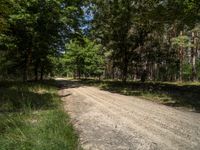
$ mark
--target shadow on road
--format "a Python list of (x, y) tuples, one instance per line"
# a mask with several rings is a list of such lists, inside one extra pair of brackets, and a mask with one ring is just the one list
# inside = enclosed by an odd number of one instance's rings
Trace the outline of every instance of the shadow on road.
[(64, 89), (73, 88), (77, 88), (83, 86), (85, 86), (79, 82), (81, 81), (70, 80), (58, 79), (56, 81), (59, 89)]
[(124, 95), (133, 96), (138, 96), (149, 95), (153, 100), (155, 96), (156, 97), (160, 97), (160, 99), (159, 103), (172, 107), (179, 107), (192, 108), (194, 112), (200, 112), (200, 85), (181, 85), (168, 83), (164, 83), (148, 82), (144, 83), (131, 81), (125, 84), (119, 81), (108, 81), (88, 80), (81, 80), (80, 82), (83, 84), (90, 86), (97, 86), (99, 87), (103, 90), (109, 91), (113, 93), (119, 93)]

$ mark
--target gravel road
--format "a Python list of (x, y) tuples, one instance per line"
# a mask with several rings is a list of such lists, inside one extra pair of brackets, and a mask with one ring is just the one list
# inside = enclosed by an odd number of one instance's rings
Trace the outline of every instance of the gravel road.
[(64, 107), (71, 117), (72, 121), (80, 136), (81, 147), (85, 150), (200, 150), (200, 114), (198, 113), (190, 112), (179, 110), (135, 97), (122, 95), (101, 90), (95, 87), (91, 87), (75, 84), (72, 82), (65, 81), (61, 82), (66, 86), (59, 92), (64, 102)]

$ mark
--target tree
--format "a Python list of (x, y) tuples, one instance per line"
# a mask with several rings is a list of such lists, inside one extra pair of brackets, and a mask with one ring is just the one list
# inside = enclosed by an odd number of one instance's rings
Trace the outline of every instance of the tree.
[(180, 68), (179, 73), (179, 80), (182, 81), (182, 74), (183, 70), (182, 66), (183, 68), (184, 53), (184, 48), (187, 48), (191, 46), (191, 44), (188, 36), (183, 36), (181, 32), (180, 36), (177, 37), (172, 39), (172, 44), (178, 46), (179, 48), (178, 52), (179, 60), (179, 70)]
[(193, 81), (197, 81), (197, 61), (199, 46), (199, 37), (200, 39), (199, 35), (200, 31), (200, 26), (197, 24), (193, 30), (192, 28), (192, 42), (191, 42), (193, 46), (191, 48), (191, 56), (192, 72), (192, 79)]
[[(104, 0), (92, 0), (88, 1), (74, 0), (69, 1), (63, 0), (7, 0), (0, 3), (0, 69), (2, 76), (11, 75), (23, 77), (24, 81), (34, 78), (36, 80), (52, 75), (59, 71), (62, 74), (70, 74), (73, 70), (75, 75), (80, 77), (97, 76), (102, 74), (104, 68), (105, 76), (113, 79), (117, 78), (125, 82), (129, 79), (142, 79), (169, 81), (182, 80), (182, 73), (184, 70), (186, 64), (190, 65), (192, 69), (187, 69), (193, 81), (197, 79), (198, 72), (199, 46), (199, 32), (198, 28), (200, 12), (198, 0), (163, 0), (159, 1), (155, 0), (114, 0), (110, 1)], [(70, 51), (63, 56), (66, 42)], [(94, 49), (101, 49), (100, 52)], [(65, 66), (68, 69), (61, 69)], [(184, 36), (179, 34), (184, 32)]]
[(96, 76), (100, 77), (103, 73), (103, 56), (101, 53), (101, 45), (99, 45), (92, 41), (86, 38), (85, 37), (81, 43), (77, 41), (72, 41), (68, 44), (66, 46), (66, 55), (65, 53), (66, 64), (74, 74), (74, 77), (78, 77), (79, 79), (84, 75), (85, 77)]
[[(83, 10), (81, 9), (82, 1), (76, 0), (73, 1), (55, 0), (50, 1), (46, 0), (23, 0), (21, 1), (16, 1), (10, 4), (11, 6), (7, 9), (9, 9), (11, 13), (7, 15), (5, 19), (8, 25), (8, 29), (3, 31), (3, 34), (6, 35), (6, 39), (13, 39), (6, 42), (3, 42), (6, 40), (1, 38), (2, 47), (6, 47), (6, 53), (4, 53), (4, 58), (6, 58), (4, 63), (5, 65), (8, 61), (12, 62), (12, 65), (6, 66), (13, 72), (10, 74), (14, 74), (14, 68), (20, 71), (20, 75), (23, 71), (23, 80), (25, 81), (32, 78), (34, 73), (36, 81), (40, 72), (40, 79), (43, 79), (44, 74), (48, 75), (51, 71), (53, 63), (51, 57), (58, 57), (63, 50), (66, 42), (67, 41), (74, 36), (77, 36), (77, 32), (79, 29), (81, 19), (83, 15)], [(15, 45), (11, 47), (5, 46), (10, 44), (11, 44)]]
[[(130, 0), (126, 1), (120, 0), (106, 1), (92, 0), (92, 8), (94, 16), (92, 23), (91, 37), (97, 38), (100, 43), (105, 46), (107, 50), (112, 52), (110, 59), (113, 66), (108, 68), (118, 68), (114, 70), (120, 69), (121, 79), (125, 82), (127, 78), (139, 78), (136, 76), (141, 76), (145, 73), (148, 79), (175, 80), (177, 79), (177, 72), (179, 72), (181, 77), (182, 67), (183, 60), (186, 56), (183, 59), (183, 49), (189, 50), (189, 47), (179, 46), (179, 56), (178, 58), (174, 48), (171, 43), (173, 39), (177, 37), (181, 31), (188, 33), (189, 30), (193, 29), (194, 25), (198, 22), (199, 10), (198, 0), (191, 1), (185, 0), (184, 1), (180, 0), (155, 1), (157, 0), (144, 1)], [(178, 60), (180, 64), (178, 68)]]

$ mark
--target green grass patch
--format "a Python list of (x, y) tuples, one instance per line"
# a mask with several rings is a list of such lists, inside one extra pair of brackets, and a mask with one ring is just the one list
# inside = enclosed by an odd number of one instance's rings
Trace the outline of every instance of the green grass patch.
[(175, 82), (145, 82), (145, 83), (130, 81), (125, 84), (119, 81), (108, 81), (86, 80), (82, 80), (81, 83), (93, 86), (96, 86), (104, 90), (131, 96), (136, 96), (149, 100), (163, 104), (174, 107), (183, 107), (191, 109), (194, 111), (199, 112), (200, 110), (200, 83), (198, 82), (193, 83)]
[(64, 149), (68, 150), (74, 150), (78, 149), (78, 136), (74, 130), (69, 117), (62, 109), (61, 105), (61, 101), (57, 93), (57, 89), (54, 81), (47, 81), (49, 82), (37, 83), (32, 83), (10, 82), (0, 82), (0, 142), (0, 150), (52, 150), (60, 150)]

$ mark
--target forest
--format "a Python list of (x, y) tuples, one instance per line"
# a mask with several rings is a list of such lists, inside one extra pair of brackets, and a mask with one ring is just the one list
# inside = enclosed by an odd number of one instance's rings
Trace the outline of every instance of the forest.
[(25, 81), (30, 80), (41, 80), (45, 77), (62, 76), (82, 78), (97, 77), (104, 79), (118, 79), (124, 82), (127, 80), (133, 80), (170, 81), (198, 81), (200, 77), (200, 39), (199, 35), (200, 29), (199, 21), (200, 15), (199, 10), (200, 5), (198, 0), (150, 0), (146, 1), (130, 0), (112, 0), (108, 1), (92, 0), (86, 1), (75, 0), (71, 1), (61, 0), (44, 1), (40, 0), (19, 1), (11, 0), (1, 0), (0, 8), (0, 67), (2, 79), (13, 78)]
[[(71, 101), (67, 101), (68, 97), (78, 102), (77, 107), (73, 106), (69, 109), (76, 108), (84, 112), (86, 106), (94, 106), (90, 103), (86, 104), (79, 100), (85, 96), (87, 100), (94, 100), (93, 103), (97, 105), (94, 111), (99, 109), (97, 104), (102, 103), (99, 111), (105, 109), (104, 118), (107, 118), (110, 109), (117, 114), (120, 113), (119, 118), (112, 114), (115, 122), (121, 122), (121, 114), (125, 115), (131, 123), (127, 127), (127, 133), (132, 133), (132, 122), (135, 122), (135, 127), (145, 129), (149, 135), (159, 135), (156, 139), (166, 139), (170, 143), (175, 141), (181, 142), (172, 149), (187, 149), (191, 144), (198, 143), (193, 148), (199, 149), (200, 143), (199, 138), (195, 135), (200, 133), (199, 122), (200, 103), (199, 99), (200, 93), (200, 0), (0, 0), (0, 150), (14, 149), (19, 150), (25, 149), (44, 150), (58, 150), (63, 149), (80, 150), (79, 136), (69, 115), (65, 109), (69, 106)], [(184, 142), (177, 141), (183, 138), (175, 134), (185, 135), (182, 131), (182, 126), (184, 131), (188, 130), (188, 134), (184, 140), (190, 144), (184, 146)], [(176, 108), (183, 108), (196, 113), (195, 115), (176, 110)], [(96, 112), (91, 115), (91, 124), (97, 117), (92, 116), (100, 112)], [(118, 132), (112, 136), (124, 138)], [(148, 109), (148, 105), (155, 109), (155, 111)], [(117, 131), (117, 126), (109, 131)], [(102, 135), (108, 131), (102, 129)], [(150, 105), (148, 100), (155, 102)], [(79, 96), (73, 97), (75, 92)], [(117, 101), (121, 97), (124, 101)], [(135, 111), (131, 116), (126, 116)], [(164, 121), (158, 123), (158, 119)], [(70, 102), (67, 106), (65, 101)], [(163, 149), (167, 148), (161, 144)], [(121, 94), (116, 97), (116, 93)], [(139, 102), (137, 98), (142, 98)], [(145, 124), (150, 125), (145, 128)], [(150, 136), (148, 142), (152, 140)], [(134, 116), (137, 120), (133, 120)]]

